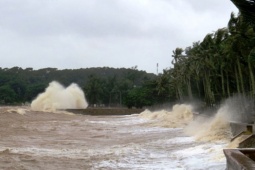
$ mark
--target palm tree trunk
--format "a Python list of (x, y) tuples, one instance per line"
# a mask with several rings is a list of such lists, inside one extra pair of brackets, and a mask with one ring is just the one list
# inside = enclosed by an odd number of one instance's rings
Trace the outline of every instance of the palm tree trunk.
[(244, 87), (243, 78), (241, 67), (240, 61), (238, 57), (237, 60), (238, 71), (240, 78), (240, 82), (242, 93), (245, 93)]
[(229, 80), (229, 78), (228, 73), (226, 77), (227, 77), (227, 90), (228, 96), (226, 97), (230, 97), (231, 94), (230, 93)]
[(208, 99), (206, 87), (205, 78), (203, 78), (203, 82), (204, 94), (204, 98), (207, 104), (207, 99)]
[(182, 92), (179, 85), (177, 86), (178, 96), (179, 94), (179, 99), (182, 103), (183, 99)]
[(237, 68), (235, 66), (235, 75), (236, 79), (237, 91), (239, 95), (240, 93), (240, 85), (237, 71)]
[(205, 75), (205, 82), (204, 80), (205, 88), (204, 86), (205, 90), (206, 97), (207, 99), (205, 100), (207, 100), (209, 105), (212, 106), (212, 104), (213, 104), (215, 100), (214, 101), (214, 96), (211, 90), (210, 79), (210, 73), (207, 75)]
[(251, 88), (251, 95), (254, 96), (255, 94), (255, 84), (254, 75), (252, 69), (251, 63), (248, 61), (249, 72), (250, 74)]
[(222, 94), (224, 98), (226, 95), (225, 91), (225, 87), (224, 76), (223, 70), (221, 67), (221, 76), (222, 90)]
[(191, 87), (190, 76), (187, 81), (187, 87), (189, 99), (192, 100), (193, 98), (192, 90)]
[(196, 84), (198, 92), (198, 95), (201, 100), (201, 94), (199, 86), (199, 81), (197, 79)]
[(179, 97), (177, 86), (175, 90), (176, 95), (176, 99), (179, 100), (180, 100)]

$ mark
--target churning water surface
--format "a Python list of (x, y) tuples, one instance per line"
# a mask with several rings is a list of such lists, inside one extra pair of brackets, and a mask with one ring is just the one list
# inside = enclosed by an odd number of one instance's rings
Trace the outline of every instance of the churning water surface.
[(64, 113), (53, 113), (49, 112), (33, 111), (29, 108), (7, 107), (1, 107), (0, 112), (0, 169), (26, 169), (30, 170), (39, 169), (67, 169), (145, 169), (174, 169), (181, 170), (192, 169), (196, 170), (203, 169), (225, 169), (226, 165), (226, 161), (222, 151), (229, 143), (225, 140), (208, 140), (210, 141), (197, 140), (196, 137), (188, 135), (184, 131), (183, 126), (167, 127), (158, 126), (160, 121), (152, 119), (145, 119), (144, 116), (135, 115), (125, 116), (97, 116), (75, 115)]

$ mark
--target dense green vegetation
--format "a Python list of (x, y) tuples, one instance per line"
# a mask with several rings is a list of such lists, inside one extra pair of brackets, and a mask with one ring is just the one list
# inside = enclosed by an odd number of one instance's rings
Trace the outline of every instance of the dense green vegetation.
[(66, 86), (73, 82), (78, 84), (85, 92), (87, 100), (91, 106), (113, 106), (142, 107), (167, 102), (178, 101), (183, 102), (188, 100), (199, 99), (210, 107), (235, 94), (242, 94), (254, 98), (255, 94), (255, 15), (255, 0), (230, 0), (237, 6), (240, 11), (238, 15), (232, 13), (226, 27), (219, 29), (212, 33), (207, 34), (202, 41), (194, 42), (190, 47), (182, 48), (177, 48), (173, 51), (172, 58), (172, 68), (164, 70), (163, 74), (157, 76), (153, 74), (149, 74), (143, 71), (138, 71), (136, 67), (128, 69), (98, 68), (94, 68), (71, 70), (58, 70), (55, 68), (48, 68), (37, 70), (30, 68), (23, 69), (18, 67), (7, 69), (0, 68), (0, 104), (18, 104), (31, 101), (48, 86), (48, 83), (54, 80), (58, 81)]
[(70, 70), (59, 70), (55, 68), (46, 68), (38, 70), (34, 70), (31, 68), (24, 69), (17, 67), (0, 69), (0, 104), (18, 104), (32, 101), (39, 93), (43, 92), (50, 82), (55, 80), (66, 86), (70, 85), (72, 83), (78, 84), (85, 92), (88, 102), (92, 105), (100, 105), (109, 106), (107, 105), (116, 106), (125, 105), (131, 107), (135, 106), (140, 107), (147, 105), (151, 105), (157, 102), (157, 96), (154, 98), (149, 88), (153, 89), (151, 82), (155, 81), (156, 75), (147, 73), (144, 71), (138, 71), (136, 67), (128, 69), (120, 68), (122, 69), (106, 68), (108, 67), (100, 68), (93, 68)]
[(180, 48), (176, 48), (173, 52), (173, 59), (172, 63), (174, 67), (167, 70), (164, 73), (161, 77), (163, 79), (168, 79), (169, 84), (175, 91), (177, 98), (181, 101), (195, 98), (200, 99), (210, 106), (216, 104), (222, 100), (238, 93), (248, 96), (254, 97), (255, 93), (255, 81), (254, 76), (255, 72), (255, 27), (254, 23), (255, 19), (254, 16), (255, 2), (253, 1), (239, 0), (233, 0), (234, 4), (242, 11), (237, 15), (232, 13), (229, 20), (227, 28), (221, 28), (213, 33), (210, 33), (205, 36), (202, 42), (194, 42), (193, 45), (184, 49)]

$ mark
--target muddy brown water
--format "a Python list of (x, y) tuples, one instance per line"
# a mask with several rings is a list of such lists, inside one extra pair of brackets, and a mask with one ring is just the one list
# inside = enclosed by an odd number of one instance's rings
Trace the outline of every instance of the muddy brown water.
[[(122, 116), (99, 116), (77, 115), (71, 115), (60, 113), (34, 112), (28, 108), (6, 107), (0, 107), (0, 169), (26, 169), (30, 170), (41, 169), (53, 170), (58, 169), (170, 169), (186, 169), (181, 157), (173, 153), (176, 151), (191, 148), (198, 145), (192, 142), (182, 143), (178, 145), (171, 144), (178, 138), (187, 139), (181, 129), (176, 129), (149, 127), (146, 121), (140, 118), (136, 115)], [(222, 166), (222, 162), (215, 167)]]

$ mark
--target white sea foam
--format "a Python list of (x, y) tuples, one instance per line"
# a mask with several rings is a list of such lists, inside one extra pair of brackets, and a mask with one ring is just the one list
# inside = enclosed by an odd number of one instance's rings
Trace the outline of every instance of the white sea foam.
[[(180, 170), (225, 169), (225, 161), (222, 157), (222, 149), (227, 144), (218, 142), (208, 142), (208, 143), (196, 141), (194, 137), (190, 137), (183, 133), (183, 128), (167, 128), (146, 126), (140, 117), (127, 117), (123, 116), (113, 117), (101, 117), (82, 116), (75, 120), (73, 116), (68, 121), (50, 120), (44, 121), (32, 120), (34, 121), (24, 119), (22, 126), (26, 125), (24, 129), (26, 133), (21, 133), (16, 136), (11, 136), (11, 142), (7, 134), (7, 143), (1, 142), (0, 151), (0, 155), (5, 155), (6, 159), (10, 157), (15, 164), (16, 157), (25, 158), (32, 158), (37, 162), (30, 162), (32, 165), (46, 159), (46, 162), (51, 160), (58, 166), (65, 161), (69, 166), (73, 161), (82, 160), (81, 165), (85, 163), (90, 164), (91, 169), (171, 169)], [(40, 129), (40, 133), (36, 134), (33, 129), (43, 127), (46, 126), (46, 129)], [(57, 118), (61, 119), (62, 115), (53, 115)], [(20, 163), (29, 163), (25, 159)], [(38, 114), (31, 112), (31, 115), (37, 116)], [(15, 142), (19, 139), (19, 143)], [(53, 160), (61, 160), (55, 162)]]
[(172, 111), (161, 110), (152, 112), (148, 110), (146, 110), (140, 114), (140, 117), (145, 118), (150, 120), (154, 120), (157, 122), (152, 122), (151, 124), (155, 126), (165, 127), (172, 128), (177, 128), (186, 126), (187, 124), (193, 120), (192, 106), (191, 105), (179, 104), (181, 105), (177, 104), (173, 106)]
[(15, 109), (17, 108), (14, 109), (13, 107), (12, 109), (8, 109), (7, 112), (10, 113), (17, 113), (21, 115), (24, 115), (28, 113), (29, 112), (31, 112), (27, 109), (19, 108)]

